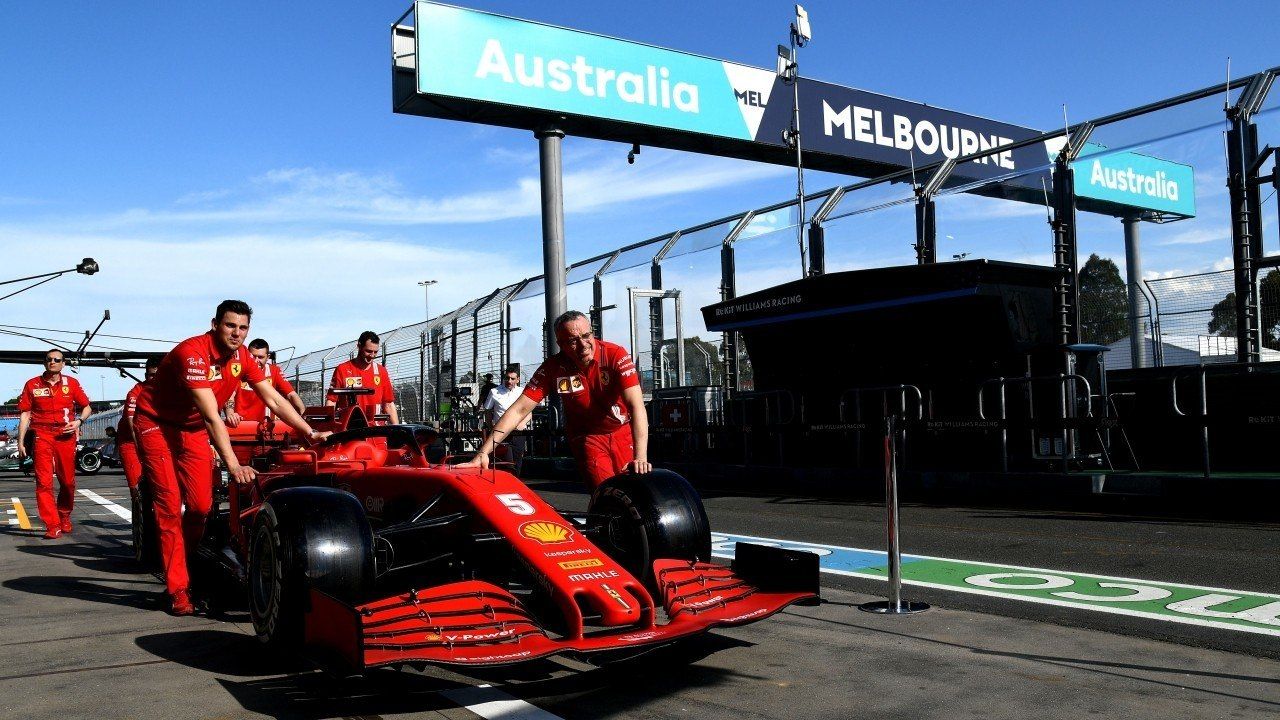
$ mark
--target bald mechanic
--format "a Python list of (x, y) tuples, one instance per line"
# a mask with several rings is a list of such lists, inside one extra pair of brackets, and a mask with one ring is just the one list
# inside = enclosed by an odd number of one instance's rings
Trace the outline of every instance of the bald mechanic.
[(487, 468), (495, 445), (523, 423), (538, 403), (550, 393), (557, 393), (565, 410), (567, 440), (584, 480), (592, 491), (606, 480), (622, 472), (648, 473), (653, 468), (647, 459), (647, 418), (637, 372), (630, 356), (622, 346), (594, 338), (588, 318), (579, 311), (568, 311), (554, 321), (554, 331), (560, 351), (543, 362), (531, 378), (523, 393), (502, 416), (475, 456), (461, 466)]
[[(43, 373), (26, 382), (19, 396), (18, 458), (23, 459), (27, 453), (25, 439), (29, 428), (34, 435), (33, 458), (38, 513), (46, 529), (44, 539), (56, 539), (72, 530), (71, 517), (75, 494), (75, 456), (80, 427), (91, 412), (89, 399), (77, 380), (64, 373), (66, 361), (64, 351), (55, 348), (45, 352)], [(53, 491), (53, 478), (55, 470), (59, 481), (59, 490), (55, 499)]]
[(164, 357), (153, 380), (138, 395), (134, 428), (147, 478), (151, 484), (163, 567), (173, 615), (190, 615), (196, 612), (190, 597), (187, 551), (194, 551), (203, 534), (206, 518), (211, 509), (213, 459), (210, 442), (218, 453), (231, 480), (241, 485), (251, 483), (257, 472), (239, 464), (218, 411), (242, 383), (246, 381), (274, 414), (312, 442), (329, 436), (328, 432), (316, 432), (275, 389), (243, 344), (249, 330), (252, 310), (244, 301), (226, 300), (218, 306), (209, 332), (184, 340)]
[[(300, 415), (305, 413), (305, 406), (301, 398), (276, 364), (270, 361), (270, 350), (268, 342), (261, 338), (256, 338), (248, 344), (250, 354), (274, 388)], [(267, 408), (247, 381), (242, 381), (231, 399), (223, 408), (227, 426), (235, 428), (242, 421), (262, 422), (266, 416)]]
[[(376, 361), (380, 346), (380, 337), (374, 331), (365, 331), (358, 337), (356, 357), (340, 364), (335, 368), (331, 380), (331, 389), (356, 388), (369, 388), (374, 391), (372, 395), (356, 396), (355, 401), (364, 413), (367, 420), (372, 421), (375, 415), (385, 411), (391, 424), (398, 424), (399, 420), (391, 380), (385, 368)], [(325, 405), (332, 406), (337, 405), (338, 396), (329, 392)]]

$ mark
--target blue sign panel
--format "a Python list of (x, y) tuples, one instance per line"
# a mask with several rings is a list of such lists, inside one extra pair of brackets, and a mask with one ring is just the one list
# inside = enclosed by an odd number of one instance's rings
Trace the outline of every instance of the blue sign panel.
[[(419, 0), (415, 6), (416, 69), (411, 89), (396, 85), (398, 111), (533, 129), (552, 124), (571, 134), (789, 164), (795, 159), (782, 137), (792, 118), (792, 91), (773, 71), (564, 28)], [(802, 78), (798, 79), (802, 145), (807, 167), (870, 177), (1006, 146), (1042, 134), (1035, 130), (838, 85)], [(1100, 201), (1083, 209), (1120, 213), (1130, 206), (1186, 215), (1194, 212), (1191, 168), (1133, 154), (1117, 154), (1077, 163), (1076, 190), (1082, 198)], [(1038, 143), (989, 155), (956, 168), (953, 178), (964, 181), (1010, 178), (998, 191), (1004, 197), (1042, 203), (1042, 181), (1056, 149)]]

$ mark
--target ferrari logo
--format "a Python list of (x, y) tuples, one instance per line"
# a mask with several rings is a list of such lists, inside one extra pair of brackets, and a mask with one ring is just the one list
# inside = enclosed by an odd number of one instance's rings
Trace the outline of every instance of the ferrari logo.
[(69, 391), (69, 386), (65, 385), (64, 384), (61, 388), (61, 390), (63, 395), (69, 395), (70, 389)]
[(571, 541), (573, 537), (573, 531), (567, 527), (559, 523), (548, 521), (536, 521), (523, 523), (519, 529), (519, 535), (537, 541), (542, 544), (558, 544)]
[(242, 371), (242, 367), (241, 363), (237, 362), (233, 362), (230, 366), (231, 375), (234, 377), (238, 377)]
[(380, 385), (381, 377), (380, 375), (375, 375), (373, 379), (375, 385)]

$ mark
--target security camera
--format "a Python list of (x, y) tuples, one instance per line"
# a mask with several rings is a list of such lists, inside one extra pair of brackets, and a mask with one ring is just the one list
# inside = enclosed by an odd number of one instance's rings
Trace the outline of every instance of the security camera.
[(809, 20), (807, 13), (803, 7), (797, 4), (795, 7), (796, 17), (794, 28), (797, 35), (800, 39), (800, 44), (807, 42), (811, 39), (811, 30)]
[(642, 151), (638, 143), (633, 143), (631, 150), (628, 153), (627, 158), (628, 164), (634, 164), (636, 155), (637, 155)]

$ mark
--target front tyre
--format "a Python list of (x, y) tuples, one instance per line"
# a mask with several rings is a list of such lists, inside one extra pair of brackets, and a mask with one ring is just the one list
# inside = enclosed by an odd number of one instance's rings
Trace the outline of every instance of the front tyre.
[(598, 543), (603, 550), (646, 584), (651, 591), (656, 590), (652, 567), (654, 559), (671, 559), (707, 562), (712, 556), (709, 523), (699, 495), (683, 477), (671, 471), (655, 470), (645, 475), (626, 474), (615, 476), (598, 487), (592, 497), (588, 512), (598, 517), (604, 524)]
[(374, 577), (372, 532), (359, 501), (350, 493), (324, 488), (287, 488), (272, 494), (257, 513), (250, 538), (248, 578), (249, 609), (256, 634), (260, 641), (281, 649), (299, 648), (303, 641), (305, 613), (308, 607), (310, 590), (315, 588), (351, 604), (360, 601), (372, 584)]

